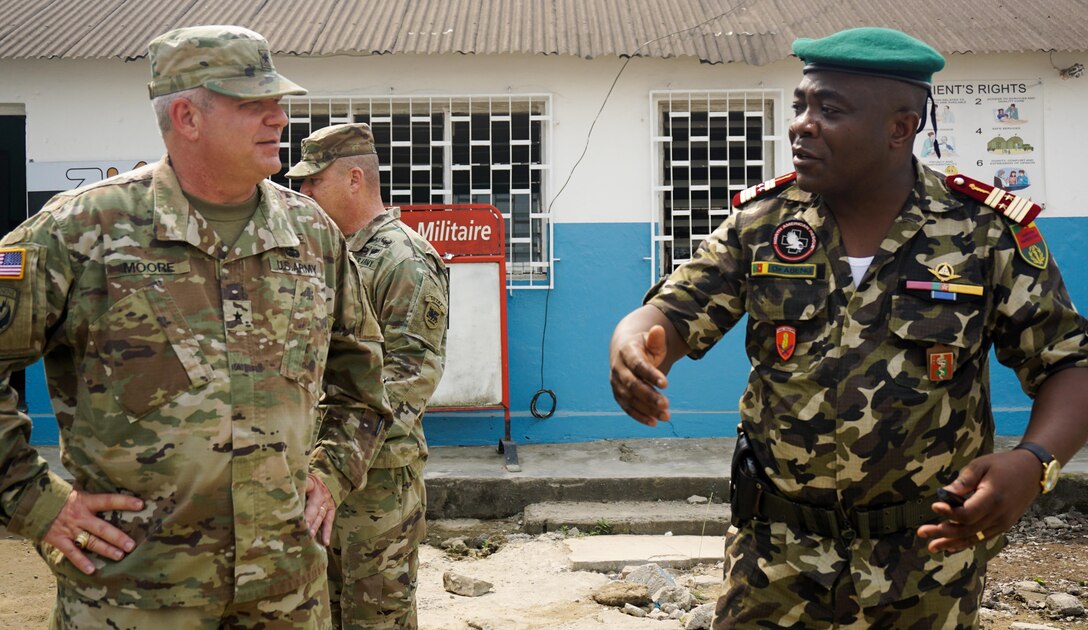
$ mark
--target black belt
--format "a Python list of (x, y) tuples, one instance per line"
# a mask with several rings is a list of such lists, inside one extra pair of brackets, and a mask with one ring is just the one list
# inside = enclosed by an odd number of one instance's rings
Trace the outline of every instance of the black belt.
[(930, 508), (936, 497), (880, 507), (866, 508), (854, 508), (849, 510), (819, 507), (794, 501), (780, 495), (764, 481), (752, 478), (739, 469), (735, 469), (732, 480), (731, 505), (733, 524), (738, 525), (752, 519), (779, 522), (817, 534), (835, 538), (848, 544), (856, 538), (877, 538), (918, 527), (926, 522), (935, 521), (938, 517)]

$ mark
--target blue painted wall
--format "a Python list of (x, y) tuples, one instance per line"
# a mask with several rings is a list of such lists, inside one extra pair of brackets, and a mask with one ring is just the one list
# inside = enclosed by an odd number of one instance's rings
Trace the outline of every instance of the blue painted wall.
[[(732, 437), (738, 418), (736, 408), (749, 369), (743, 351), (743, 330), (735, 330), (701, 361), (682, 360), (672, 369), (668, 391), (673, 409), (673, 421), (650, 429), (623, 415), (613, 401), (608, 384), (608, 342), (615, 323), (639, 304), (649, 282), (649, 228), (648, 224), (560, 224), (555, 226), (556, 288), (552, 291), (526, 290), (507, 293), (513, 440), (519, 443), (581, 441), (611, 438), (665, 437)], [(501, 413), (465, 412), (428, 415), (424, 425), (431, 445), (495, 445), (505, 432)], [(1084, 309), (1088, 303), (1088, 267), (1079, 263), (1079, 230), (1088, 227), (1088, 219), (1040, 219), (1053, 256), (1060, 262), (1074, 301)], [(992, 360), (993, 401), (998, 434), (1021, 435), (1029, 417), (1030, 401), (1022, 392), (1012, 372)], [(57, 444), (58, 429), (50, 411), (40, 363), (27, 372), (28, 402), (35, 424), (32, 443)], [(556, 413), (548, 419), (535, 419), (529, 412), (531, 398), (541, 387), (553, 390), (558, 400)], [(547, 409), (551, 401), (543, 396), (538, 408)]]

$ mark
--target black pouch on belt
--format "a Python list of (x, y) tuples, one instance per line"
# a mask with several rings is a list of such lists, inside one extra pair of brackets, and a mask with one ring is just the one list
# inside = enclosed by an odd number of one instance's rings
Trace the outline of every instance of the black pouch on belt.
[(768, 490), (770, 486), (752, 449), (749, 439), (744, 431), (738, 429), (738, 437), (731, 464), (730, 493), (731, 521), (734, 527), (760, 516), (759, 505), (762, 494)]

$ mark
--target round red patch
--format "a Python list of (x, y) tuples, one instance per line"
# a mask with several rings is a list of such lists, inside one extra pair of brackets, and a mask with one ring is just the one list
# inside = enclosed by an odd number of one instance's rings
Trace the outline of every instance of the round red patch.
[(816, 232), (802, 220), (789, 220), (777, 226), (773, 238), (773, 248), (777, 257), (785, 262), (799, 262), (805, 260), (813, 254), (817, 246)]

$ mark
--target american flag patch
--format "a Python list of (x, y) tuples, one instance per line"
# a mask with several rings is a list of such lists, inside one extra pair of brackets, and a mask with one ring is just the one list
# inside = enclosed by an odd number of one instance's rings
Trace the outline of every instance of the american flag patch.
[(21, 280), (24, 276), (24, 267), (26, 256), (25, 254), (26, 250), (21, 248), (0, 248), (0, 280)]

